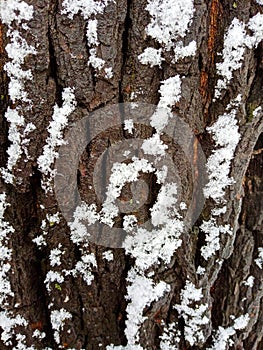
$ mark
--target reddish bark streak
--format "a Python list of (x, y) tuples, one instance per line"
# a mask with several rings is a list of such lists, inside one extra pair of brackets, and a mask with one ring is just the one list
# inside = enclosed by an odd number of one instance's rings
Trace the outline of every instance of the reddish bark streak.
[(203, 99), (204, 111), (204, 119), (206, 122), (208, 115), (208, 109), (212, 98), (210, 90), (208, 84), (210, 75), (215, 63), (215, 50), (216, 36), (218, 32), (218, 25), (222, 12), (222, 7), (219, 0), (212, 0), (210, 10), (209, 19), (210, 17), (209, 28), (208, 40), (207, 49), (207, 64), (201, 72), (200, 83), (200, 93)]

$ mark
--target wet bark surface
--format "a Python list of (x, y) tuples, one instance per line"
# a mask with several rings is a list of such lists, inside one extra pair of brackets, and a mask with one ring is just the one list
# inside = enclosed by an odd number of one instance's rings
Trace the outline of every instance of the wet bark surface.
[[(144, 310), (145, 321), (140, 330), (141, 345), (148, 350), (159, 350), (159, 338), (163, 328), (161, 320), (167, 323), (178, 320), (183, 335), (183, 323), (172, 306), (180, 302), (180, 292), (189, 277), (206, 290), (205, 297), (211, 309), (211, 323), (206, 328), (207, 340), (203, 345), (191, 347), (181, 336), (180, 349), (207, 349), (212, 343), (211, 329), (231, 325), (231, 315), (250, 314), (249, 326), (235, 335), (233, 349), (258, 350), (263, 349), (262, 331), (263, 323), (263, 298), (262, 271), (255, 263), (258, 253), (258, 248), (263, 246), (262, 231), (262, 161), (262, 115), (251, 119), (251, 109), (262, 104), (263, 88), (263, 47), (261, 43), (256, 50), (247, 50), (242, 68), (235, 72), (231, 85), (218, 101), (213, 102), (213, 93), (216, 82), (216, 64), (220, 57), (216, 54), (222, 51), (224, 33), (235, 16), (246, 23), (252, 15), (263, 9), (253, 1), (238, 1), (234, 7), (232, 1), (206, 0), (195, 1), (195, 14), (186, 41), (196, 40), (197, 54), (173, 64), (168, 54), (161, 68), (140, 64), (138, 57), (146, 47), (157, 45), (145, 34), (145, 28), (149, 22), (149, 14), (145, 9), (147, 0), (117, 0), (106, 7), (104, 13), (97, 16), (98, 22), (99, 54), (109, 67), (113, 67), (113, 78), (106, 79), (104, 73), (98, 73), (88, 64), (89, 52), (85, 35), (87, 23), (79, 13), (72, 20), (61, 14), (62, 0), (31, 0), (27, 3), (34, 5), (34, 17), (29, 24), (29, 30), (22, 32), (27, 41), (36, 45), (38, 54), (28, 56), (23, 67), (32, 70), (33, 79), (26, 82), (26, 90), (32, 101), (32, 109), (25, 107), (25, 121), (35, 123), (36, 130), (31, 133), (28, 151), (30, 159), (26, 161), (23, 154), (13, 171), (18, 183), (11, 185), (0, 181), (1, 192), (6, 192), (9, 205), (4, 218), (11, 223), (15, 230), (10, 242), (12, 250), (12, 272), (10, 276), (14, 297), (10, 299), (9, 309), (29, 320), (29, 325), (21, 333), (26, 335), (28, 346), (34, 345), (36, 349), (57, 348), (50, 319), (51, 312), (50, 303), (57, 309), (64, 308), (73, 315), (60, 333), (62, 348), (95, 350), (105, 349), (108, 344), (125, 345), (126, 339), (124, 334), (126, 315), (127, 273), (135, 261), (120, 248), (113, 249), (114, 261), (103, 260), (103, 254), (108, 248), (91, 243), (87, 252), (95, 254), (97, 261), (93, 282), (88, 287), (81, 277), (67, 276), (61, 286), (51, 285), (51, 294), (46, 289), (45, 282), (46, 274), (51, 268), (49, 257), (50, 251), (61, 243), (65, 252), (62, 257), (62, 263), (55, 271), (72, 270), (81, 257), (82, 246), (76, 246), (70, 239), (67, 222), (62, 218), (60, 223), (51, 223), (47, 229), (46, 244), (40, 251), (31, 240), (41, 234), (41, 224), (48, 214), (55, 213), (59, 210), (55, 195), (45, 194), (41, 187), (41, 174), (37, 167), (37, 159), (41, 154), (48, 134), (47, 128), (52, 116), (54, 104), (62, 105), (62, 88), (74, 87), (77, 104), (76, 109), (69, 118), (69, 126), (88, 113), (110, 104), (135, 101), (158, 104), (160, 82), (176, 74), (184, 75), (181, 99), (173, 109), (190, 127), (198, 138), (206, 155), (210, 155), (214, 146), (206, 130), (225, 110), (228, 103), (239, 93), (244, 97), (237, 115), (239, 121), (241, 137), (230, 172), (236, 181), (227, 194), (227, 211), (221, 221), (235, 227), (235, 239), (224, 237), (221, 251), (207, 263), (207, 275), (199, 277), (196, 273), (196, 268), (202, 260), (200, 249), (205, 239), (199, 228), (202, 221), (211, 210), (213, 203), (207, 202), (193, 229), (183, 237), (183, 242), (169, 266), (156, 268), (156, 281), (162, 279), (171, 285), (170, 293)], [(120, 128), (101, 132), (98, 137), (90, 143), (82, 155), (78, 171), (78, 182), (81, 199), (101, 206), (93, 186), (93, 170), (100, 155), (111, 145), (128, 137), (119, 119)], [(8, 42), (7, 27), (0, 25), (0, 82), (1, 90), (0, 103), (1, 109), (0, 132), (0, 166), (4, 167), (7, 161), (8, 135), (8, 124), (4, 116), (7, 107), (11, 105), (8, 96), (8, 79), (3, 67), (8, 59), (4, 49)], [(147, 204), (135, 213), (139, 221), (145, 221), (159, 189), (154, 178), (145, 177), (151, 188)], [(141, 138), (148, 138), (153, 131), (142, 126), (138, 133)], [(31, 335), (37, 329), (46, 333), (46, 338), (38, 340)], [(252, 289), (243, 283), (251, 274), (255, 277)], [(122, 194), (124, 201), (130, 200), (130, 188), (126, 188)], [(13, 345), (7, 346), (0, 340), (0, 349), (14, 349)], [(101, 176), (102, 188), (104, 182), (109, 169)], [(218, 258), (223, 260), (222, 266), (215, 263)], [(183, 169), (182, 178), (187, 182)]]

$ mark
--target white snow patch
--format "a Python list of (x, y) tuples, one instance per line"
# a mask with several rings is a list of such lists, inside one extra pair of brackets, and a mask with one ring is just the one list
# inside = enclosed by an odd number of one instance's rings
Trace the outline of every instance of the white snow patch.
[(52, 309), (50, 318), (52, 327), (54, 331), (54, 338), (57, 344), (60, 344), (60, 331), (64, 329), (64, 327), (66, 320), (68, 320), (72, 318), (72, 315), (67, 311), (63, 308), (59, 309), (61, 310), (53, 310)]
[(14, 295), (11, 289), (11, 285), (8, 274), (10, 273), (11, 267), (12, 251), (9, 246), (8, 243), (10, 239), (10, 235), (15, 232), (14, 228), (11, 226), (9, 222), (5, 221), (4, 215), (6, 208), (10, 205), (6, 201), (6, 194), (2, 193), (0, 196), (0, 305), (7, 305), (8, 301), (8, 297), (14, 296)]
[(105, 73), (105, 77), (108, 79), (111, 79), (113, 76), (113, 71), (112, 67), (108, 67), (110, 68), (106, 68), (104, 69)]
[(43, 178), (41, 182), (42, 186), (46, 193), (48, 192), (52, 192), (52, 182), (54, 177), (56, 173), (55, 169), (52, 169), (52, 166), (55, 160), (59, 155), (56, 149), (60, 145), (64, 144), (63, 137), (63, 133), (64, 129), (67, 125), (69, 115), (75, 110), (77, 102), (76, 102), (74, 93), (74, 89), (70, 88), (65, 88), (62, 93), (62, 97), (63, 103), (61, 108), (57, 105), (54, 106), (54, 111), (52, 116), (52, 120), (49, 125), (48, 130), (49, 135), (46, 141), (46, 145), (44, 146), (42, 156), (41, 154), (37, 160), (39, 170), (43, 173)]
[(133, 215), (125, 215), (123, 219), (123, 227), (126, 232), (132, 232), (134, 230), (137, 223), (137, 218)]
[(180, 100), (181, 94), (181, 80), (179, 75), (175, 75), (177, 76), (171, 77), (161, 82), (162, 85), (160, 87), (159, 92), (161, 95), (160, 100), (158, 104), (158, 108), (172, 108), (174, 104)]
[(244, 314), (246, 315), (242, 315), (234, 320), (234, 322), (233, 326), (227, 327), (228, 328), (219, 327), (216, 333), (213, 337), (213, 343), (212, 347), (207, 350), (227, 350), (229, 347), (234, 345), (234, 343), (231, 338), (231, 336), (235, 335), (237, 329), (238, 330), (245, 329), (248, 324), (249, 320), (249, 314)]
[(156, 110), (151, 117), (151, 123), (150, 121), (151, 126), (155, 128), (159, 134), (168, 123), (169, 119), (173, 117), (171, 112), (171, 108), (180, 100), (181, 96), (181, 79), (179, 75), (176, 75), (165, 80), (161, 82), (161, 85), (159, 91), (160, 95), (160, 99)]
[(155, 181), (159, 184), (164, 184), (165, 180), (166, 180), (168, 171), (168, 167), (165, 165), (164, 164), (161, 168), (157, 169), (155, 173), (157, 178), (157, 181)]
[(206, 245), (201, 247), (201, 255), (205, 258), (203, 259), (207, 260), (217, 252), (220, 248), (220, 235), (223, 234), (227, 234), (232, 235), (232, 231), (228, 223), (226, 226), (218, 225), (216, 221), (213, 217), (208, 220), (209, 221), (204, 221), (200, 227), (200, 228), (206, 235), (205, 237)]
[(169, 220), (164, 226), (157, 229), (151, 231), (147, 231), (146, 229), (139, 227), (134, 235), (127, 236), (122, 246), (125, 248), (126, 253), (130, 253), (136, 260), (136, 266), (142, 271), (144, 271), (155, 264), (161, 264), (161, 262), (167, 264), (169, 263), (177, 248), (181, 246), (182, 241), (180, 237), (182, 235), (184, 227), (182, 220), (174, 218)]
[(157, 49), (149, 47), (145, 49), (143, 53), (138, 56), (139, 62), (145, 65), (150, 65), (150, 67), (157, 66), (161, 67), (162, 61), (165, 59), (161, 57), (162, 51), (162, 49)]
[(179, 41), (175, 46), (173, 49), (174, 53), (173, 63), (175, 63), (181, 59), (186, 58), (184, 57), (194, 56), (196, 52), (197, 47), (196, 46), (196, 41), (191, 41), (187, 46), (183, 46), (183, 42), (181, 41)]
[[(25, 122), (24, 118), (17, 109), (10, 109), (9, 106), (6, 112), (5, 116), (7, 120), (10, 124), (8, 132), (8, 138), (11, 143), (7, 150), (8, 157), (6, 170), (5, 168), (1, 168), (2, 175), (7, 183), (12, 183), (14, 179), (12, 174), (12, 170), (23, 153), (24, 152), (27, 156), (27, 150), (25, 146), (28, 142), (27, 137), (26, 139), (27, 134), (35, 129), (35, 127), (32, 123), (28, 123), (25, 128)], [(25, 129), (22, 133), (21, 129)]]
[[(3, 66), (9, 78), (8, 91), (11, 101), (15, 104), (19, 99), (31, 108), (32, 101), (28, 98), (28, 94), (25, 90), (25, 82), (33, 78), (31, 70), (24, 70), (22, 67), (28, 55), (36, 54), (35, 48), (27, 43), (20, 32), (16, 29), (18, 25), (23, 29), (28, 29), (27, 22), (33, 18), (33, 6), (29, 5), (25, 2), (20, 0), (2, 0), (0, 3), (0, 18), (2, 22), (8, 26), (7, 36), (10, 40), (5, 49), (10, 60)], [(20, 158), (23, 152), (28, 158), (27, 147), (29, 141), (26, 137), (29, 132), (33, 131), (35, 127), (32, 123), (26, 124), (22, 114), (25, 110), (18, 106), (13, 109), (8, 108), (5, 116), (10, 124), (9, 128), (8, 137), (11, 144), (7, 150), (8, 156), (7, 165), (6, 169), (2, 168), (1, 173), (3, 178), (6, 183), (14, 183), (14, 178), (12, 171), (17, 162)]]
[(46, 337), (46, 333), (44, 332), (42, 332), (37, 329), (33, 332), (32, 336), (41, 340), (42, 339)]
[(229, 176), (231, 167), (231, 162), (234, 158), (234, 154), (240, 138), (236, 117), (237, 109), (241, 101), (241, 96), (239, 95), (227, 106), (227, 110), (223, 115), (219, 116), (217, 121), (212, 126), (207, 129), (212, 136), (215, 143), (216, 148), (208, 159), (207, 164), (208, 182), (205, 186), (204, 191), (205, 198), (211, 198), (215, 201), (215, 205), (211, 212), (211, 216), (208, 221), (204, 221), (200, 227), (206, 234), (205, 240), (207, 244), (201, 248), (201, 255), (207, 260), (217, 252), (220, 250), (220, 234), (227, 234), (232, 235), (232, 228), (228, 225), (223, 226), (218, 224), (218, 217), (226, 212), (226, 205), (225, 192), (228, 186), (234, 184), (234, 179)]
[(142, 54), (138, 56), (139, 60), (142, 64), (150, 64), (151, 67), (158, 65), (160, 67), (163, 60), (162, 53), (165, 51), (169, 51), (173, 50), (174, 56), (172, 62), (174, 63), (183, 58), (194, 55), (196, 51), (196, 42), (192, 41), (184, 47), (182, 40), (185, 37), (191, 23), (195, 9), (194, 8), (194, 0), (179, 0), (175, 1), (171, 0), (149, 0), (146, 9), (149, 12), (151, 19), (146, 29), (146, 33), (158, 42), (163, 48), (157, 49), (150, 47), (146, 48)]
[(202, 326), (209, 323), (209, 319), (206, 315), (209, 309), (207, 304), (198, 305), (197, 302), (200, 302), (203, 296), (202, 293), (202, 289), (197, 289), (192, 282), (186, 281), (186, 284), (184, 288), (181, 292), (181, 304), (174, 305), (174, 308), (178, 311), (179, 315), (183, 317), (185, 325), (184, 330), (185, 338), (189, 343), (192, 346), (197, 343), (202, 343), (206, 340), (202, 329)]
[(50, 253), (49, 260), (50, 258), (50, 264), (52, 267), (61, 265), (61, 256), (66, 252), (61, 250), (62, 245), (59, 243), (58, 247), (51, 250)]
[[(247, 25), (236, 18), (234, 18), (224, 38), (224, 46), (222, 55), (223, 57), (222, 62), (217, 63), (217, 73), (222, 77), (218, 80), (215, 91), (215, 98), (219, 98), (223, 89), (225, 89), (230, 82), (233, 76), (233, 72), (237, 70), (242, 67), (242, 65), (246, 48), (252, 49), (252, 48), (257, 46), (263, 39), (263, 15), (259, 13), (250, 19)], [(247, 34), (248, 30), (252, 31), (252, 35)]]
[(124, 120), (124, 130), (125, 130), (129, 131), (127, 132), (131, 134), (133, 133), (134, 125), (134, 124), (132, 119), (126, 119), (128, 120)]
[(75, 277), (80, 274), (87, 285), (90, 285), (94, 279), (93, 270), (97, 267), (97, 263), (95, 255), (92, 253), (89, 254), (82, 254), (81, 259), (81, 260), (77, 262), (74, 269), (70, 270), (63, 270), (63, 272), (67, 275), (71, 275)]
[(263, 247), (259, 247), (258, 250), (258, 258), (255, 259), (255, 262), (257, 266), (261, 269), (263, 268)]
[(224, 78), (218, 80), (216, 88), (215, 97), (217, 98), (221, 95), (221, 90), (226, 88), (231, 79), (233, 75), (233, 71), (239, 69), (242, 65), (242, 61), (245, 50), (245, 41), (246, 37), (245, 24), (236, 18), (234, 18), (232, 22), (224, 39), (223, 57), (223, 61), (217, 64), (217, 73)]
[(158, 157), (159, 156), (164, 156), (166, 152), (164, 151), (169, 148), (168, 147), (168, 146), (164, 144), (160, 137), (161, 136), (157, 133), (156, 133), (151, 137), (149, 138), (144, 140), (142, 145), (141, 148), (143, 150), (144, 154), (153, 155)]
[(168, 223), (170, 219), (175, 217), (177, 214), (177, 210), (176, 212), (175, 206), (177, 202), (177, 187), (176, 183), (170, 183), (163, 185), (160, 190), (157, 197), (157, 201), (150, 210), (151, 211), (151, 215), (152, 223), (155, 227), (160, 225), (164, 225)]
[(53, 271), (51, 270), (47, 272), (46, 277), (44, 282), (49, 293), (51, 292), (51, 284), (55, 282), (56, 283), (60, 284), (64, 282), (64, 278), (62, 274), (56, 271)]
[(105, 63), (105, 61), (97, 56), (96, 48), (91, 48), (90, 51), (90, 56), (88, 62), (93, 68), (100, 70), (102, 69)]
[(15, 333), (14, 328), (18, 327), (19, 326), (27, 326), (27, 321), (20, 315), (16, 315), (14, 318), (10, 311), (1, 311), (0, 314), (0, 327), (2, 331), (1, 334), (1, 339), (2, 341), (5, 345), (10, 347), (12, 344), (11, 338)]
[(212, 126), (206, 129), (212, 134), (215, 146), (220, 148), (213, 151), (212, 155), (207, 159), (207, 166), (209, 182), (204, 189), (204, 194), (206, 198), (211, 197), (217, 203), (225, 202), (224, 196), (226, 187), (234, 183), (233, 179), (229, 177), (231, 161), (233, 159), (235, 150), (240, 138), (238, 130), (237, 120), (235, 119), (236, 113), (235, 109), (220, 116), (216, 122)]
[(109, 261), (109, 262), (114, 260), (114, 256), (112, 251), (108, 250), (104, 252), (103, 251), (103, 255), (102, 253), (103, 259), (104, 259), (108, 261)]
[(89, 206), (84, 202), (82, 202), (80, 206), (77, 207), (74, 213), (74, 221), (68, 223), (69, 226), (71, 231), (70, 233), (70, 237), (73, 243), (78, 244), (82, 243), (86, 243), (88, 242), (89, 234), (87, 231), (86, 225), (82, 222), (89, 222), (86, 224), (92, 224), (96, 222), (99, 218), (99, 216), (96, 211), (96, 206), (97, 205), (93, 204)]
[(127, 317), (125, 333), (129, 346), (138, 344), (139, 340), (139, 335), (138, 331), (141, 325), (144, 321), (147, 318), (143, 316), (143, 311), (145, 307), (150, 305), (154, 301), (156, 301), (166, 293), (169, 292), (170, 288), (166, 283), (162, 281), (155, 285), (152, 280), (144, 276), (140, 275), (137, 270), (133, 268), (129, 271), (127, 280), (130, 284), (127, 288), (127, 298), (130, 302), (127, 307), (126, 311), (127, 313)]
[(249, 276), (246, 281), (243, 282), (243, 284), (251, 288), (253, 287), (255, 278), (253, 276)]
[(119, 210), (115, 203), (116, 199), (120, 196), (122, 188), (126, 183), (136, 181), (139, 175), (139, 172), (148, 173), (154, 171), (154, 166), (145, 159), (140, 159), (134, 156), (132, 159), (133, 162), (128, 164), (122, 163), (117, 162), (113, 164), (108, 187), (107, 186), (106, 198), (102, 206), (102, 209), (100, 213), (100, 221), (105, 224), (111, 227), (115, 224), (113, 220), (118, 214)]
[(30, 103), (27, 92), (25, 91), (24, 82), (27, 80), (32, 80), (33, 76), (31, 70), (23, 70), (21, 66), (24, 64), (25, 58), (29, 55), (36, 54), (35, 48), (27, 43), (17, 30), (7, 32), (10, 37), (10, 42), (5, 48), (9, 58), (12, 60), (6, 63), (4, 67), (10, 79), (9, 88), (9, 95), (13, 102), (20, 100)]
[(196, 273), (200, 275), (204, 275), (205, 271), (205, 268), (204, 268), (200, 266), (199, 265), (196, 271)]
[(87, 20), (91, 17), (104, 12), (105, 7), (112, 1), (110, 0), (103, 0), (99, 1), (93, 0), (89, 0), (88, 2), (85, 0), (63, 0), (62, 6), (63, 6), (62, 14), (66, 14), (70, 19), (73, 19), (74, 15), (78, 14), (80, 12), (83, 17)]
[(151, 20), (149, 24), (146, 29), (147, 34), (149, 35), (161, 44), (165, 46), (166, 50), (170, 50), (174, 44), (174, 41), (176, 41), (180, 38), (184, 38), (186, 34), (188, 28), (191, 23), (195, 9), (193, 0), (176, 0), (178, 1), (170, 0), (149, 0), (146, 9), (150, 14)]
[(161, 339), (160, 346), (160, 350), (179, 350), (180, 337), (181, 333), (177, 328), (178, 328), (177, 324), (173, 322), (174, 323), (169, 324), (169, 326), (168, 327), (164, 327), (163, 333), (159, 338)]
[(13, 21), (15, 21), (19, 24), (21, 24), (28, 21), (32, 19), (34, 10), (32, 5), (28, 5), (26, 2), (19, 0), (1, 0), (0, 5), (0, 17), (2, 22), (10, 27), (11, 26)]
[(95, 45), (97, 46), (99, 44), (97, 34), (97, 26), (98, 22), (97, 19), (91, 19), (88, 21), (86, 35), (87, 33), (87, 40), (89, 45)]

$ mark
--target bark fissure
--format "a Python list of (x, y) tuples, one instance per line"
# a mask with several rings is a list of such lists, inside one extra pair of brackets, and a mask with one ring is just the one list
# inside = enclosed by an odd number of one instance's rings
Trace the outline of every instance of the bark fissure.
[(56, 101), (57, 103), (61, 108), (62, 104), (62, 92), (63, 88), (60, 83), (59, 79), (58, 66), (55, 50), (54, 43), (54, 35), (56, 36), (57, 29), (57, 25), (56, 18), (58, 11), (58, 0), (57, 0), (53, 3), (52, 1), (50, 4), (50, 10), (48, 20), (48, 31), (47, 35), (49, 48), (49, 63), (47, 79), (46, 81), (47, 85), (50, 84), (54, 84), (55, 85), (56, 97)]
[(127, 7), (126, 14), (124, 22), (124, 29), (122, 35), (122, 48), (121, 46), (122, 60), (121, 71), (119, 85), (119, 103), (121, 103), (125, 102), (124, 96), (123, 93), (123, 85), (122, 87), (123, 81), (123, 77), (125, 73), (125, 68), (129, 57), (130, 49), (129, 45), (130, 37), (130, 31), (132, 27), (131, 11), (132, 3), (133, 5), (133, 0), (127, 0)]

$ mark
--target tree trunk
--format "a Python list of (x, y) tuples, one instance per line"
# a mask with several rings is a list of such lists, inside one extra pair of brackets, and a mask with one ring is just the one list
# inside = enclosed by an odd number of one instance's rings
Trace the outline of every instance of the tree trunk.
[[(162, 349), (263, 349), (263, 307), (262, 168), (263, 24), (263, 0), (198, 0), (194, 1), (128, 0), (69, 1), (65, 0), (0, 0), (0, 68), (1, 104), (0, 203), (0, 349)], [(173, 163), (170, 181), (163, 183), (158, 171), (139, 169), (137, 178), (120, 187), (118, 205), (127, 208), (114, 217), (113, 226), (103, 225), (105, 201), (108, 197), (113, 163), (123, 169), (119, 180), (135, 160), (127, 154), (117, 165), (116, 160), (131, 142), (135, 149), (136, 160), (147, 158), (149, 164), (162, 164), (164, 144)], [(101, 216), (94, 226), (81, 226), (83, 218), (72, 211), (83, 205), (84, 216), (89, 214), (93, 203)], [(138, 221), (131, 233), (116, 237), (129, 218)], [(160, 126), (161, 111), (170, 114), (164, 127)], [(144, 146), (134, 147), (136, 139), (141, 139)], [(173, 201), (176, 190), (176, 182), (179, 198)], [(134, 123), (129, 124), (126, 120), (134, 117)], [(153, 120), (154, 110), (159, 119)]]

